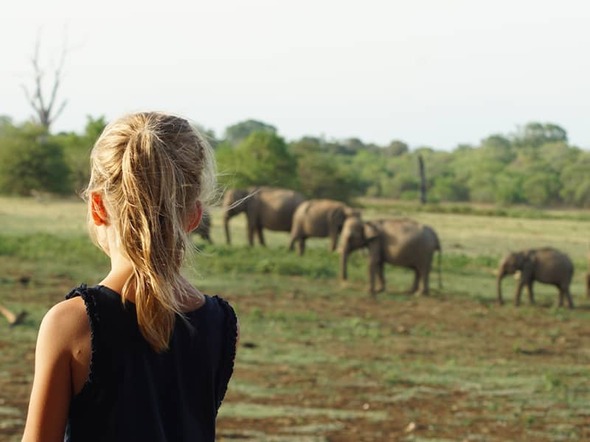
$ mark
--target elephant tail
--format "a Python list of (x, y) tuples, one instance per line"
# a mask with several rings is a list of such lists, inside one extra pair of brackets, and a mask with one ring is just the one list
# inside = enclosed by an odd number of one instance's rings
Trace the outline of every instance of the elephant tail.
[(435, 250), (438, 251), (437, 263), (438, 271), (438, 290), (442, 290), (443, 286), (442, 279), (442, 248), (437, 238), (437, 246)]

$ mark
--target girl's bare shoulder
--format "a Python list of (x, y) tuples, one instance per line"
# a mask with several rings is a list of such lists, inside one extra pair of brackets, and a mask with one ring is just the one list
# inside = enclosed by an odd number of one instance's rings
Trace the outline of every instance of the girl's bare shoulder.
[(66, 344), (72, 340), (86, 335), (90, 332), (90, 327), (84, 301), (81, 297), (76, 297), (59, 302), (54, 305), (45, 315), (41, 323), (40, 332), (54, 338), (64, 344)]

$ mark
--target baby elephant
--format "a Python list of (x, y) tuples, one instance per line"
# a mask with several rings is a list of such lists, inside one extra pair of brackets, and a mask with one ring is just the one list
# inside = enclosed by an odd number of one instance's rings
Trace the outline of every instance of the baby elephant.
[(515, 274), (517, 270), (521, 272), (515, 295), (515, 305), (519, 305), (523, 286), (527, 287), (530, 303), (534, 304), (533, 281), (554, 285), (559, 289), (559, 306), (563, 306), (564, 298), (567, 298), (569, 308), (574, 308), (570, 292), (570, 285), (574, 271), (573, 263), (567, 255), (553, 248), (548, 248), (533, 249), (509, 253), (500, 263), (497, 278), (498, 302), (503, 305), (501, 286), (502, 280), (506, 275)]

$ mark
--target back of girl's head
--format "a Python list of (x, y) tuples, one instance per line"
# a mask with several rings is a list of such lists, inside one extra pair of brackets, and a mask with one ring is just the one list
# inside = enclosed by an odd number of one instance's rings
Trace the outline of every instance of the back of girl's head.
[(110, 221), (116, 229), (122, 253), (131, 261), (134, 271), (123, 290), (123, 298), (133, 291), (137, 311), (139, 326), (144, 336), (156, 350), (166, 350), (176, 314), (181, 312), (180, 299), (183, 290), (179, 279), (180, 269), (190, 241), (187, 229), (191, 214), (198, 203), (204, 208), (215, 191), (215, 165), (211, 148), (188, 121), (179, 117), (161, 113), (146, 112), (133, 114), (120, 118), (107, 126), (93, 148), (91, 156), (91, 177), (86, 193), (94, 192), (101, 193)]

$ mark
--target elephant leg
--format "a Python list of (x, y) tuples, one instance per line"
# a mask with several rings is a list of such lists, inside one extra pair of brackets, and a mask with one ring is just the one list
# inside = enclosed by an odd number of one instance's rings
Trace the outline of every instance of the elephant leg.
[(374, 296), (377, 293), (375, 289), (375, 278), (378, 271), (378, 263), (375, 261), (371, 259), (369, 263), (368, 274), (369, 272), (369, 280), (370, 294)]
[(380, 262), (378, 266), (378, 275), (380, 286), (381, 287), (377, 290), (380, 292), (381, 292), (385, 291), (385, 287), (384, 268), (384, 262)]
[(331, 246), (330, 251), (333, 252), (336, 250), (337, 246), (338, 239), (338, 235), (336, 234), (332, 234), (330, 235), (331, 239)]
[(421, 273), (421, 294), (424, 295), (429, 295), (429, 275), (428, 271), (423, 270)]
[(515, 294), (515, 305), (518, 306), (520, 305), (521, 296), (522, 290), (524, 286), (524, 281), (523, 283), (522, 279), (518, 282)]
[(563, 302), (565, 298), (567, 301), (567, 306), (570, 308), (574, 308), (574, 304), (572, 300), (572, 295), (570, 292), (569, 286), (565, 286), (561, 285), (563, 286), (559, 286), (559, 306), (563, 308)]
[(266, 246), (265, 239), (264, 240), (263, 230), (262, 226), (258, 226), (257, 229), (257, 234), (259, 239), (260, 245), (265, 246)]
[(570, 291), (569, 292), (569, 287), (565, 287), (562, 291), (563, 295), (562, 296), (566, 298), (568, 303), (568, 307), (571, 309), (575, 308), (574, 307)]
[(530, 304), (535, 304), (534, 294), (533, 287), (533, 281), (529, 281), (527, 284), (527, 290)]
[(414, 294), (419, 295), (428, 295), (428, 287), (427, 278), (424, 272), (417, 269), (415, 271)]
[(293, 237), (291, 237), (291, 239), (289, 247), (289, 251), (293, 251), (294, 249), (295, 242), (297, 241), (297, 238)]
[(298, 247), (299, 255), (301, 256), (304, 254), (305, 250), (305, 243), (306, 239), (303, 237), (301, 237), (298, 242)]
[(255, 230), (254, 228), (249, 226), (248, 229), (248, 242), (250, 246), (254, 246), (254, 234)]
[(408, 291), (409, 294), (414, 294), (418, 292), (420, 278), (419, 273), (417, 269), (412, 269), (414, 273), (413, 281), (411, 286), (409, 290)]

